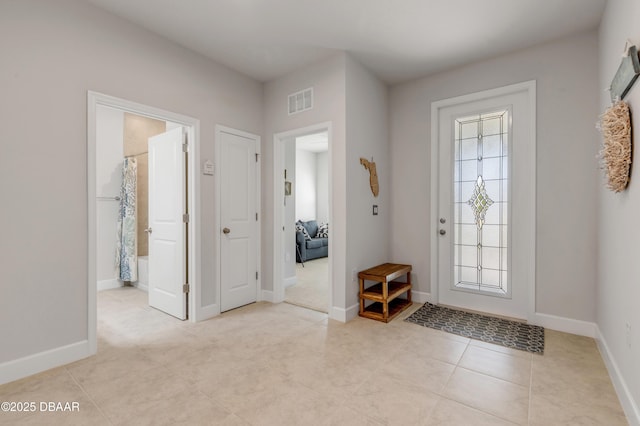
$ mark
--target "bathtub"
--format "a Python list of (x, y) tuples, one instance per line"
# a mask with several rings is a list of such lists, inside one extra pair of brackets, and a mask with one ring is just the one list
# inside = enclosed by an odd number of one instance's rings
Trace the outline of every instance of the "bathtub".
[(148, 289), (148, 276), (149, 278), (148, 269), (148, 256), (138, 256), (138, 281), (131, 284), (142, 290), (147, 291)]

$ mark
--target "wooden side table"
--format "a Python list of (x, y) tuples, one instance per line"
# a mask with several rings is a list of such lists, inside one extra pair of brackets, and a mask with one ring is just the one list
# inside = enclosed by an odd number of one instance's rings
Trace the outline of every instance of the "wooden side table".
[[(380, 321), (388, 322), (411, 305), (411, 265), (385, 263), (363, 271), (358, 273), (359, 283), (359, 299), (360, 304), (359, 315), (363, 317), (369, 318)], [(407, 280), (404, 282), (393, 280), (405, 275)], [(365, 281), (373, 281), (377, 283), (367, 287), (365, 287)], [(370, 300), (375, 303), (365, 307), (365, 300)], [(407, 294), (406, 299), (399, 298), (397, 297), (405, 293)]]

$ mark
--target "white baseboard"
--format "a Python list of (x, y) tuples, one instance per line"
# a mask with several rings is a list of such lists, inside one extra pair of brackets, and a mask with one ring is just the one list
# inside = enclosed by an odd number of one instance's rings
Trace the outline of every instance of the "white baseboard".
[(528, 323), (558, 331), (594, 338), (597, 336), (597, 327), (595, 323), (567, 318), (548, 314), (535, 313), (531, 319), (530, 317)]
[(416, 291), (412, 289), (411, 292), (412, 298), (412, 302), (419, 303), (425, 303), (427, 302), (432, 303), (431, 295), (430, 293), (424, 292)]
[[(597, 325), (593, 322), (579, 320), (547, 314), (539, 313), (535, 313), (528, 320), (529, 324), (541, 326), (552, 330), (564, 332), (593, 338), (597, 338)], [(427, 302), (433, 303), (430, 293), (415, 291), (412, 290), (412, 302), (423, 303)]]
[(599, 349), (611, 379), (628, 421), (632, 425), (640, 425), (640, 410), (638, 405), (631, 394), (623, 375), (621, 373), (604, 337), (596, 325), (596, 331), (597, 335), (596, 340)]
[(291, 276), (293, 277), (286, 278), (284, 281), (284, 287), (285, 289), (289, 287), (293, 286), (297, 284), (297, 277), (295, 276)]
[(262, 289), (260, 294), (261, 296), (260, 301), (265, 301), (269, 302), (274, 303), (274, 292), (270, 290), (266, 290)]
[(122, 281), (119, 280), (114, 278), (114, 279), (101, 280), (97, 281), (97, 291), (101, 291), (118, 288), (122, 287), (123, 285)]
[(139, 281), (132, 283), (134, 287), (138, 288), (138, 289), (143, 291), (148, 292), (148, 285)]
[(355, 318), (358, 314), (359, 308), (359, 304), (355, 304), (345, 309), (343, 308), (335, 307), (335, 306), (331, 308), (330, 317), (332, 319), (345, 323)]
[(84, 340), (76, 343), (30, 355), (25, 357), (0, 364), (0, 385), (14, 381), (26, 377), (85, 358), (94, 354), (91, 353), (88, 340)]
[(220, 308), (218, 304), (210, 304), (212, 305), (207, 305), (195, 310), (196, 312), (194, 321), (197, 322), (206, 320), (214, 317), (220, 315)]

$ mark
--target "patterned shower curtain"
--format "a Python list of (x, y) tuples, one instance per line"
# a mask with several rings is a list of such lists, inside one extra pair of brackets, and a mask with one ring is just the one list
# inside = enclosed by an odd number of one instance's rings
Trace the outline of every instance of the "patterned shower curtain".
[(117, 235), (116, 262), (116, 270), (119, 280), (133, 282), (137, 281), (137, 231), (136, 208), (137, 164), (135, 158), (125, 158), (123, 165), (122, 176), (122, 184), (120, 196), (120, 206), (118, 218)]

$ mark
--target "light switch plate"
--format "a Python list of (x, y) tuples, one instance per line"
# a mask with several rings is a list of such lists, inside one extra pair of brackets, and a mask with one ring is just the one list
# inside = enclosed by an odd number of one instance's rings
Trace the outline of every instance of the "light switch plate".
[(203, 171), (202, 171), (204, 175), (214, 175), (214, 165), (212, 161), (210, 160), (206, 160), (203, 164)]
[(373, 205), (373, 214), (374, 216), (378, 215), (378, 205)]

